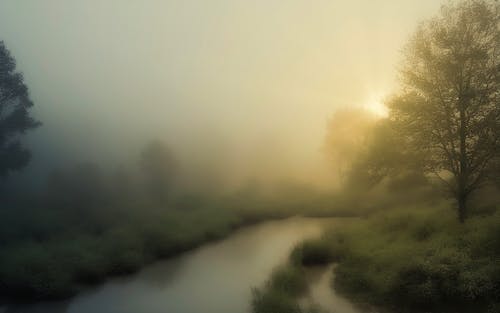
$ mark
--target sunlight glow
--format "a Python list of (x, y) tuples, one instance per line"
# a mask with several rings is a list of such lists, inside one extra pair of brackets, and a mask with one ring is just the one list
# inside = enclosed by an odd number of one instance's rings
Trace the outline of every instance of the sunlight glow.
[(365, 108), (373, 113), (379, 117), (384, 118), (388, 116), (388, 109), (384, 104), (382, 98), (384, 97), (373, 97), (369, 99), (364, 106)]

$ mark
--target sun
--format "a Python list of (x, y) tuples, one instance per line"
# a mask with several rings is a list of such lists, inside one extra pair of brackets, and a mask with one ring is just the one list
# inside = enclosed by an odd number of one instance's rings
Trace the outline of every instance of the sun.
[(379, 117), (383, 118), (387, 117), (389, 113), (388, 109), (384, 104), (381, 96), (376, 96), (378, 97), (372, 97), (366, 102), (364, 106), (365, 108)]

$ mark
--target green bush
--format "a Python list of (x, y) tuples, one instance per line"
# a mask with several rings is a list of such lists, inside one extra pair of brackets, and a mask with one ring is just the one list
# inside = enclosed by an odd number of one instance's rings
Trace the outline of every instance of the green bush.
[(291, 265), (287, 264), (277, 268), (273, 272), (270, 279), (267, 284), (269, 289), (277, 291), (292, 296), (297, 296), (303, 293), (307, 290), (307, 284), (302, 269), (298, 267)]
[(323, 313), (321, 308), (313, 305), (303, 307), (299, 305), (298, 298), (307, 292), (307, 283), (305, 273), (301, 267), (291, 264), (287, 264), (279, 267), (274, 270), (263, 288), (259, 289), (256, 288), (252, 290), (252, 299), (251, 304), (253, 313)]
[(254, 288), (252, 296), (252, 312), (257, 313), (300, 313), (302, 312), (300, 307), (296, 300), (291, 296), (278, 290), (270, 289), (260, 290)]
[(330, 263), (335, 259), (333, 253), (332, 249), (328, 242), (328, 241), (319, 239), (317, 240), (308, 240), (303, 242), (294, 248), (291, 253), (290, 258), (291, 262), (296, 265), (302, 265), (306, 266), (317, 265), (322, 265)]
[(1, 276), (0, 290), (2, 295), (7, 295), (16, 298), (20, 295), (26, 295), (33, 299), (50, 298), (57, 298), (64, 297), (73, 293), (76, 289), (72, 283), (71, 272), (62, 267), (59, 260), (49, 251), (40, 246), (33, 243), (25, 243), (27, 244), (10, 249), (0, 256), (0, 278)]

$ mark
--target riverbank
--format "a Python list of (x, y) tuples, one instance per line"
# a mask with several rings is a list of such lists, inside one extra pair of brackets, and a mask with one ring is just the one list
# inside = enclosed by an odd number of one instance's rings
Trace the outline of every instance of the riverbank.
[[(176, 208), (150, 208), (146, 206), (139, 211), (140, 204), (135, 204), (130, 208), (105, 208), (111, 215), (99, 216), (100, 226), (95, 230), (79, 224), (75, 221), (69, 222), (67, 217), (56, 215), (52, 218), (51, 212), (42, 212), (46, 218), (42, 220), (37, 220), (36, 225), (45, 232), (43, 237), (37, 236), (36, 229), (31, 232), (21, 232), (27, 239), (12, 240), (9, 244), (0, 245), (0, 294), (3, 302), (31, 302), (44, 300), (68, 298), (89, 287), (101, 283), (109, 277), (128, 274), (135, 272), (144, 266), (158, 260), (174, 256), (209, 242), (224, 238), (237, 229), (266, 220), (283, 218), (299, 214), (315, 216), (344, 215), (344, 213), (327, 207), (329, 200), (324, 197), (282, 196), (272, 198), (249, 196), (245, 194), (235, 194), (221, 199), (206, 199), (194, 205), (183, 205)], [(1, 223), (4, 231), (13, 226), (5, 218)], [(30, 209), (26, 216), (31, 219), (36, 218), (36, 211)], [(305, 212), (304, 207), (312, 208)]]
[[(315, 270), (324, 271), (332, 268), (331, 264), (335, 258), (327, 241), (323, 240), (323, 236), (322, 237), (310, 238), (296, 245), (290, 252), (286, 262), (275, 268), (265, 283), (258, 287), (253, 289), (251, 304), (253, 313), (326, 313), (330, 311), (321, 306), (312, 294), (312, 290), (311, 275)], [(344, 220), (342, 224), (335, 224), (334, 228), (340, 227), (344, 224), (356, 223), (358, 219), (351, 219), (349, 220)], [(352, 312), (357, 312), (349, 305), (344, 304), (343, 309), (349, 306)], [(325, 297), (334, 297), (334, 294), (330, 294)], [(327, 309), (339, 309), (336, 307)]]
[(474, 312), (498, 312), (500, 305), (500, 214), (496, 207), (469, 217), (465, 224), (460, 224), (451, 205), (445, 202), (434, 207), (418, 206), (405, 207), (378, 214), (362, 223), (331, 232), (327, 236), (333, 253), (339, 260), (334, 283), (335, 288), (361, 301), (407, 310), (420, 309), (429, 312), (442, 312), (448, 309), (464, 313), (467, 308), (474, 308)]
[[(379, 213), (353, 223), (348, 223), (326, 232), (320, 239), (307, 241), (297, 246), (291, 254), (291, 263), (295, 266), (305, 266), (334, 262), (338, 263), (336, 267), (332, 287), (358, 303), (375, 305), (399, 312), (471, 312), (499, 312), (500, 306), (500, 216), (498, 206), (475, 211), (463, 225), (459, 223), (449, 202), (443, 201), (439, 203), (401, 206)], [(255, 312), (267, 312), (264, 310), (255, 310)]]
[(70, 238), (56, 238), (38, 243), (32, 241), (20, 243), (14, 246), (2, 249), (0, 275), (2, 283), (1, 292), (5, 301), (26, 302), (48, 299), (58, 299), (70, 297), (87, 286), (102, 282), (106, 277), (134, 272), (142, 266), (159, 258), (170, 256), (188, 249), (209, 239), (223, 236), (235, 222), (232, 216), (225, 214), (218, 214), (220, 221), (219, 225), (204, 221), (203, 226), (193, 229), (189, 225), (196, 223), (197, 215), (172, 212), (168, 214), (160, 214), (146, 223), (138, 220), (136, 224), (129, 223), (110, 229), (99, 235), (87, 234), (77, 234)]
[(100, 283), (109, 277), (130, 274), (157, 260), (169, 258), (207, 243), (224, 238), (237, 229), (271, 219), (284, 218), (285, 214), (254, 215), (248, 216), (238, 211), (207, 209), (199, 209), (186, 212), (172, 211), (159, 213), (155, 216), (148, 216), (147, 220), (138, 220), (112, 228), (99, 235), (78, 234), (70, 238), (57, 238), (39, 243), (32, 241), (1, 249), (0, 256), (0, 292), (3, 296), (3, 302), (29, 302), (68, 298), (89, 287)]
[(11, 313), (142, 313), (175, 312), (195, 313), (199, 312), (212, 313), (228, 312), (237, 313), (248, 313), (251, 294), (251, 286), (260, 286), (276, 266), (286, 260), (291, 250), (296, 243), (308, 238), (316, 238), (330, 225), (343, 223), (345, 219), (291, 217), (278, 220), (267, 221), (238, 229), (225, 238), (208, 243), (179, 255), (150, 264), (133, 274), (108, 279), (103, 283), (88, 289), (67, 300), (42, 302), (33, 304), (22, 304), (0, 307), (0, 312)]

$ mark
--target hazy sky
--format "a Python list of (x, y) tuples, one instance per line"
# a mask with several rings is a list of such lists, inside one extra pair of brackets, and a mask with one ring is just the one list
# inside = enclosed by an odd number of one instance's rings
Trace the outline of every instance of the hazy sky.
[(348, 1), (304, 0), (257, 0), (247, 1), (225, 0), (134, 1), (0, 0), (0, 37), (15, 56), (29, 86), (36, 105), (34, 113), (45, 125), (30, 136), (35, 153), (32, 167), (49, 162), (56, 163), (63, 159), (83, 161), (104, 158), (116, 162), (135, 156), (139, 146), (149, 139), (158, 138), (170, 143), (182, 159), (207, 165), (222, 164), (226, 170), (258, 175), (257, 166), (267, 173), (271, 169), (294, 175), (319, 171), (320, 150), (327, 118), (339, 107), (373, 104), (394, 88), (399, 51), (419, 21), (438, 12), (440, 0), (352, 0)]

